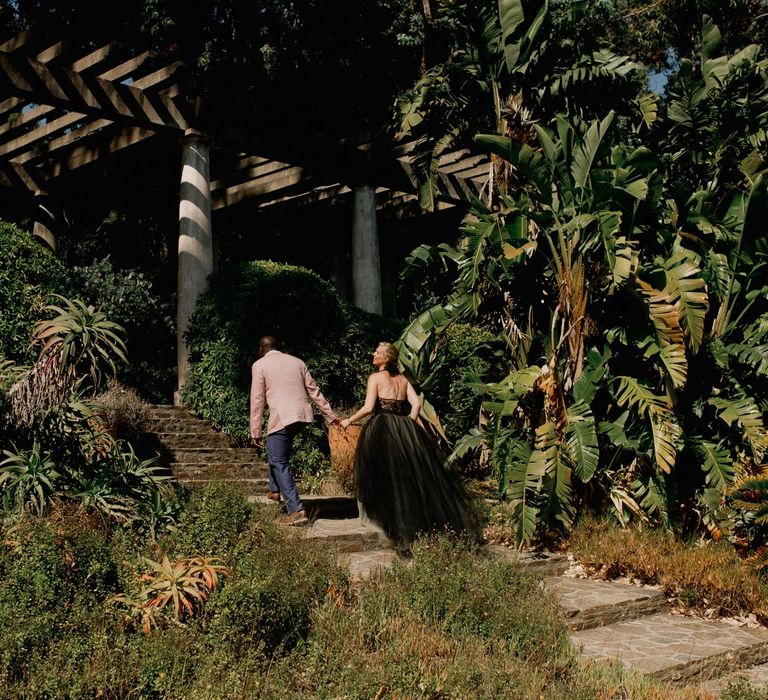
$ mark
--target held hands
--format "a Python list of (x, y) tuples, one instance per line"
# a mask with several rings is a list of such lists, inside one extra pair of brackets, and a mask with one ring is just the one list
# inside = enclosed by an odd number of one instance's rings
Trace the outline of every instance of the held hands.
[(342, 428), (342, 429), (346, 429), (350, 424), (350, 420), (347, 418), (343, 419), (340, 424)]
[(262, 449), (264, 445), (263, 440), (264, 439), (260, 437), (258, 438), (252, 438), (251, 441), (253, 447), (258, 449)]

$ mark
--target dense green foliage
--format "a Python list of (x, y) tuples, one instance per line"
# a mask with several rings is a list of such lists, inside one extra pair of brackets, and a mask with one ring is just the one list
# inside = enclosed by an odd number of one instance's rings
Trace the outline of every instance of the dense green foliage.
[(467, 324), (457, 323), (448, 328), (443, 339), (444, 344), (436, 358), (429, 380), (421, 384), (420, 388), (428, 398), (441, 419), (447, 437), (451, 444), (480, 424), (482, 397), (466, 380), (481, 378), (491, 380), (489, 373), (498, 360), (498, 355), (506, 352), (503, 338), (483, 328)]
[[(340, 300), (332, 285), (307, 269), (265, 261), (253, 261), (224, 270), (211, 278), (210, 290), (201, 296), (188, 331), (190, 351), (190, 379), (184, 399), (203, 416), (230, 434), (245, 439), (249, 437), (249, 396), (252, 364), (257, 358), (258, 339), (263, 335), (274, 335), (282, 345), (282, 350), (304, 360), (322, 392), (336, 411), (351, 407), (364, 398), (367, 374), (372, 370), (370, 359), (377, 342), (397, 338), (401, 324), (350, 307)], [(302, 432), (297, 441), (297, 465), (311, 473), (320, 469), (325, 458), (323, 421), (318, 417), (317, 427)]]
[(88, 646), (83, 638), (95, 618), (103, 617), (102, 607), (107, 597), (119, 590), (117, 552), (109, 544), (107, 535), (86, 518), (71, 514), (55, 520), (29, 519), (14, 529), (12, 540), (7, 538), (0, 549), (0, 575), (3, 581), (0, 594), (0, 685), (7, 690), (20, 682), (27, 685), (28, 679), (24, 669), (44, 663), (53, 649), (65, 643), (74, 657), (82, 662)]
[(122, 383), (136, 390), (149, 401), (162, 403), (170, 400), (175, 382), (176, 338), (174, 313), (169, 303), (160, 298), (148, 276), (139, 270), (117, 270), (108, 256), (87, 265), (74, 267), (72, 271), (73, 283), (81, 296), (125, 329), (128, 348), (128, 362), (118, 368), (117, 377)]
[[(420, 247), (408, 261), (417, 270), (439, 262), (451, 271), (453, 287), (441, 302), (415, 318), (401, 339), (411, 374), (426, 382), (443, 352), (442, 338), (454, 322), (468, 321), (505, 335), (510, 350), (494, 369), (507, 378), (474, 386), (485, 394), (484, 408), (492, 417), (483, 430), (470, 432), (457, 451), (491, 449), (501, 493), (516, 505), (518, 540), (528, 542), (547, 531), (568, 532), (580, 507), (609, 508), (622, 523), (638, 516), (683, 530), (703, 524), (715, 534), (739, 538), (757, 523), (766, 488), (750, 478), (759, 473), (768, 444), (766, 425), (766, 234), (766, 128), (768, 124), (768, 64), (757, 44), (728, 55), (719, 28), (704, 16), (696, 61), (682, 60), (665, 102), (643, 90), (604, 113), (588, 92), (573, 93), (537, 124), (518, 122), (521, 114), (542, 109), (542, 93), (526, 94), (527, 68), (540, 60), (551, 37), (540, 35), (539, 15), (516, 12), (518, 0), (503, 0), (475, 56), (495, 55), (506, 70), (491, 75), (502, 101), (508, 90), (520, 89), (517, 109), (504, 117), (495, 133), (477, 135), (475, 141), (492, 156), (497, 188), (485, 201), (475, 201), (457, 246)], [(593, 84), (607, 77), (604, 54), (583, 55), (576, 74), (551, 65), (548, 85)], [(424, 95), (404, 112), (409, 118), (429, 112), (432, 104)], [(636, 71), (622, 56), (609, 62)]]
[(0, 272), (0, 356), (19, 361), (28, 361), (34, 359), (30, 350), (32, 327), (45, 305), (51, 302), (53, 293), (67, 294), (72, 288), (66, 268), (58, 258), (46, 247), (28, 233), (9, 223), (0, 221), (0, 258), (3, 262)]
[(0, 447), (3, 459), (0, 463), (0, 514), (8, 521), (17, 520), (29, 512), (42, 515), (62, 500), (78, 504), (83, 510), (133, 527), (137, 533), (153, 536), (173, 523), (175, 504), (167, 470), (157, 466), (155, 458), (140, 459), (129, 441), (114, 438), (105, 420), (107, 412), (94, 399), (109, 376), (114, 376), (116, 362), (125, 361), (123, 329), (104, 314), (78, 299), (71, 300), (57, 295), (54, 303), (44, 306), (32, 330), (32, 344), (38, 355), (31, 366), (20, 366), (11, 361), (0, 361)]

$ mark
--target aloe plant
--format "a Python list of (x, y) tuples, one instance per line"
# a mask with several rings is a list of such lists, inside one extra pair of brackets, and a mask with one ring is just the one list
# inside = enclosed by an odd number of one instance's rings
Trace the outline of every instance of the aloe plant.
[(108, 319), (105, 313), (97, 310), (78, 299), (68, 299), (60, 295), (54, 295), (60, 299), (61, 306), (53, 304), (45, 307), (44, 312), (55, 314), (52, 318), (39, 321), (33, 329), (33, 343), (41, 344), (41, 356), (55, 356), (63, 372), (83, 373), (89, 375), (94, 387), (98, 387), (106, 367), (115, 372), (114, 358), (127, 362), (127, 351), (123, 337), (124, 330), (120, 325)]
[(40, 446), (36, 441), (30, 450), (23, 450), (17, 453), (7, 450), (2, 451), (5, 457), (0, 464), (0, 493), (8, 495), (15, 511), (29, 510), (39, 515), (43, 512), (54, 496), (62, 476), (56, 467), (50, 454), (42, 451)]
[(216, 558), (199, 556), (186, 558), (173, 562), (166, 555), (159, 562), (145, 557), (144, 562), (147, 569), (139, 578), (141, 585), (141, 591), (135, 594), (123, 594), (113, 597), (109, 602), (129, 608), (133, 614), (140, 618), (143, 629), (147, 633), (159, 625), (157, 614), (162, 611), (171, 611), (171, 620), (180, 624), (200, 611), (214, 589), (218, 586), (220, 577), (229, 575), (229, 569)]

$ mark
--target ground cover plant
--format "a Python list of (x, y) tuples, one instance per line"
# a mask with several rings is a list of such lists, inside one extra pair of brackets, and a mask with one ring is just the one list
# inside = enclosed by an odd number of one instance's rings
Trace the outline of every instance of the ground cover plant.
[[(73, 507), (55, 510), (44, 517), (28, 515), (11, 529), (4, 525), (0, 547), (0, 620), (0, 681), (7, 698), (47, 697), (56, 700), (92, 697), (141, 698), (392, 698), (617, 698), (684, 700), (705, 697), (691, 689), (670, 689), (611, 666), (580, 665), (554, 601), (542, 593), (538, 578), (453, 539), (438, 537), (421, 541), (410, 560), (353, 587), (332, 552), (302, 539), (297, 531), (278, 526), (270, 506), (250, 506), (236, 485), (214, 484), (189, 493), (176, 530), (157, 538), (144, 537)], [(165, 596), (173, 579), (180, 603), (144, 607), (153, 615), (151, 625), (131, 601), (142, 590)], [(188, 565), (193, 557), (217, 567), (218, 579), (208, 578)], [(185, 575), (172, 579), (172, 568), (181, 563)], [(172, 566), (151, 566), (166, 560)]]

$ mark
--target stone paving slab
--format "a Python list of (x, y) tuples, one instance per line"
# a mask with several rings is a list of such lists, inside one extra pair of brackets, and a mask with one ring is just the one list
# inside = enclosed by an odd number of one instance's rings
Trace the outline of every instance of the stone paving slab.
[(566, 557), (560, 553), (521, 551), (500, 545), (488, 545), (487, 549), (491, 553), (509, 562), (521, 565), (527, 569), (545, 576), (559, 576), (567, 570), (569, 565)]
[(311, 522), (309, 526), (303, 529), (304, 537), (315, 542), (324, 542), (343, 553), (367, 551), (391, 547), (391, 543), (383, 532), (369, 524), (364, 524), (359, 517), (345, 519), (319, 518)]
[(618, 659), (626, 666), (663, 680), (677, 683), (702, 682), (722, 676), (726, 672), (768, 662), (768, 630), (752, 629), (671, 614), (657, 614), (641, 618), (576, 632), (572, 636), (572, 641), (580, 647), (582, 656), (599, 660)]
[(549, 576), (544, 581), (545, 587), (555, 595), (567, 621), (573, 630), (581, 630), (614, 623), (619, 621), (657, 613), (666, 609), (668, 605), (666, 596), (660, 591), (652, 588), (578, 578)]
[(180, 448), (170, 451), (169, 457), (175, 462), (183, 463), (200, 462), (205, 463), (209, 462), (236, 461), (241, 463), (260, 464), (266, 467), (267, 463), (256, 449), (248, 448), (226, 447), (200, 447), (198, 448)]
[(354, 582), (370, 577), (373, 573), (385, 570), (391, 567), (398, 557), (395, 551), (390, 549), (379, 549), (357, 552), (346, 552), (340, 553), (337, 557), (337, 561), (339, 565), (348, 569), (352, 580)]
[[(318, 519), (355, 519), (358, 515), (358, 511), (356, 499), (346, 496), (315, 494), (299, 494), (310, 520), (314, 521)], [(267, 497), (262, 491), (261, 493), (248, 496), (248, 501), (252, 503), (258, 503), (266, 505), (271, 505), (276, 503)]]

